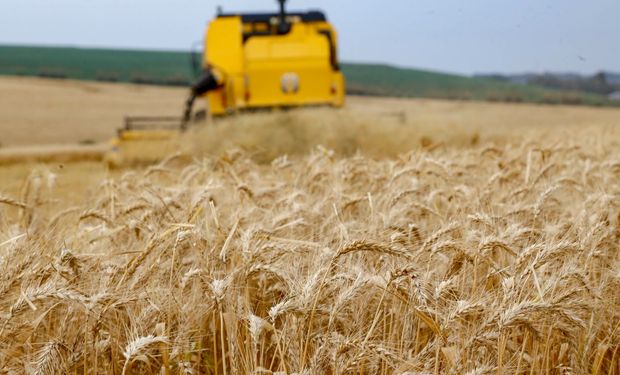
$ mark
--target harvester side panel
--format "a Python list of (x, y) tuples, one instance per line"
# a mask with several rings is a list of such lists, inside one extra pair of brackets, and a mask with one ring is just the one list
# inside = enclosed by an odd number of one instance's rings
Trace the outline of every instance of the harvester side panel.
[(243, 90), (242, 79), (245, 70), (243, 45), (242, 36), (242, 25), (240, 17), (228, 17), (226, 18), (218, 18), (210, 23), (205, 40), (205, 47), (206, 55), (204, 68), (211, 66), (224, 74), (224, 87), (211, 91), (207, 94), (210, 112), (216, 115), (220, 115), (225, 114), (227, 109), (236, 107), (243, 103), (237, 103), (237, 98), (243, 98)]

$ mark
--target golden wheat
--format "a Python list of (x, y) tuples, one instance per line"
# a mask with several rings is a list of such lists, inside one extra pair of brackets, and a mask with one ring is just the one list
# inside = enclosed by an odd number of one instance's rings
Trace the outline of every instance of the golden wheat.
[(534, 142), (495, 144), (484, 142), (477, 146), (418, 150), (392, 158), (374, 159), (353, 153), (345, 158), (320, 147), (303, 157), (279, 157), (267, 166), (238, 151), (187, 163), (173, 158), (145, 170), (123, 174), (94, 186), (87, 204), (69, 208), (54, 203), (54, 186), (41, 187), (45, 172), (33, 173), (24, 185), (20, 199), (0, 197), (0, 373), (65, 373), (358, 374), (620, 374), (620, 180), (617, 147), (561, 142), (553, 147)]

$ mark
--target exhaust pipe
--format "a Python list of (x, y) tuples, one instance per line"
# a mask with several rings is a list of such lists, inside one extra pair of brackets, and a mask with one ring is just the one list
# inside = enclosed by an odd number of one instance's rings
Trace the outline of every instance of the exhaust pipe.
[(286, 0), (278, 0), (279, 4), (279, 16), (278, 33), (281, 34), (287, 34), (290, 30), (290, 25), (286, 20), (286, 13), (285, 6)]

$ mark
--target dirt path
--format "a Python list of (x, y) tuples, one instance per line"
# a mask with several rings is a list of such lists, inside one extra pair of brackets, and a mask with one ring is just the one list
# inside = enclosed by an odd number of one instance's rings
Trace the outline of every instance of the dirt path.
[(107, 149), (106, 143), (101, 143), (92, 145), (49, 145), (25, 146), (17, 146), (0, 148), (0, 166), (21, 163), (65, 163), (79, 161), (101, 161)]

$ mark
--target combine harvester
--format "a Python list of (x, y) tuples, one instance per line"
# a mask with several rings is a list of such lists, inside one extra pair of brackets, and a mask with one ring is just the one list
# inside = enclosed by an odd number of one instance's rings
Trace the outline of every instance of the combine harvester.
[(182, 117), (126, 117), (124, 128), (120, 129), (106, 158), (110, 165), (156, 160), (181, 148), (181, 134), (200, 117), (191, 113), (196, 99), (202, 97), (206, 98), (209, 117), (219, 117), (250, 110), (289, 108), (304, 106), (326, 106), (340, 107), (344, 104), (345, 90), (345, 81), (339, 67), (336, 31), (322, 12), (315, 11), (288, 13), (285, 9), (285, 0), (278, 0), (280, 7), (279, 13), (220, 13), (210, 23), (206, 32), (201, 78), (192, 86)]

